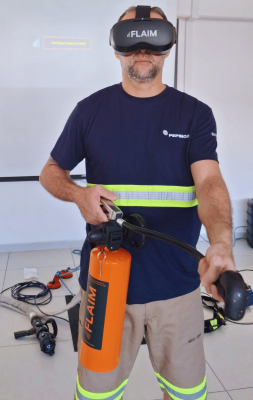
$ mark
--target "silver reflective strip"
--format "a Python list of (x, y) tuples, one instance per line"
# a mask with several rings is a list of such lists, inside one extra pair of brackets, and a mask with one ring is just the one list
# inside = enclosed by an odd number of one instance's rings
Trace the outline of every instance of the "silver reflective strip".
[[(126, 385), (125, 385), (119, 389), (116, 393), (111, 396), (107, 397), (100, 397), (101, 400), (112, 400), (116, 399), (122, 392), (122, 396)], [(95, 399), (91, 397), (87, 397), (81, 394), (78, 389), (78, 384), (76, 387), (76, 395), (78, 400), (93, 400)], [(109, 394), (107, 393), (101, 393), (101, 396), (105, 395), (105, 396)], [(100, 393), (95, 393), (93, 393), (97, 395), (98, 394), (100, 395)]]
[(171, 388), (165, 384), (165, 382), (161, 380), (161, 379), (157, 377), (157, 379), (159, 382), (159, 383), (163, 384), (167, 391), (178, 399), (187, 400), (198, 400), (205, 394), (206, 390), (206, 384), (199, 392), (192, 394), (183, 394), (176, 391)]
[(195, 200), (196, 198), (196, 192), (185, 193), (179, 192), (157, 192), (137, 191), (112, 191), (115, 193), (119, 196), (119, 199), (134, 200), (165, 200), (170, 201), (168, 200), (181, 201), (188, 201)]

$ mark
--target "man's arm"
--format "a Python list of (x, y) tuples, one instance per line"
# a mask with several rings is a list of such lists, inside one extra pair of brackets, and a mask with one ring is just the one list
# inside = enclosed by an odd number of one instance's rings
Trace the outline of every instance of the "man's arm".
[(76, 197), (80, 196), (80, 192), (81, 187), (77, 185), (71, 180), (70, 176), (70, 171), (62, 169), (53, 159), (54, 158), (50, 157), (43, 169), (39, 178), (41, 185), (50, 193), (54, 196), (63, 201), (76, 202)]
[(235, 270), (235, 266), (232, 251), (232, 225), (231, 204), (227, 188), (221, 175), (218, 162), (210, 160), (203, 160), (191, 164), (191, 170), (196, 189), (196, 193), (198, 201), (198, 214), (201, 221), (206, 228), (209, 240), (211, 245), (208, 249), (205, 258), (199, 262), (198, 270), (201, 280), (201, 284), (205, 287), (207, 292), (213, 295), (213, 297), (221, 301), (223, 300), (218, 293), (216, 286), (212, 284), (217, 280), (221, 273), (227, 270)]
[(80, 211), (86, 222), (94, 225), (98, 225), (102, 222), (106, 222), (108, 219), (100, 207), (100, 197), (104, 197), (111, 200), (117, 200), (118, 196), (99, 185), (96, 185), (84, 188), (77, 185), (72, 181), (69, 175), (70, 171), (63, 169), (50, 157), (42, 171), (39, 180), (42, 186), (51, 194), (61, 200), (76, 203), (80, 210)]

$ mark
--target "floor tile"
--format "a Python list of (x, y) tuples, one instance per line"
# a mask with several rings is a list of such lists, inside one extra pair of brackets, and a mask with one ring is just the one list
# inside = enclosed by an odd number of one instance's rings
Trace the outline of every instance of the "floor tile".
[(248, 244), (246, 240), (247, 239), (239, 239), (241, 240), (237, 240), (235, 246), (233, 248), (233, 253), (236, 255), (253, 255), (253, 250)]
[(4, 400), (20, 399), (25, 400), (35, 399), (40, 400), (46, 399), (61, 400), (73, 400), (76, 381), (78, 356), (73, 350), (72, 341), (57, 342), (55, 354), (51, 357), (41, 352), (39, 345), (27, 345), (4, 347), (0, 348), (0, 364), (1, 386), (1, 394), (4, 394)]
[(198, 241), (197, 246), (196, 245), (197, 250), (201, 252), (204, 256), (205, 255), (207, 250), (210, 246), (210, 244), (204, 241)]
[(124, 400), (145, 400), (162, 399), (163, 394), (158, 383), (153, 369), (149, 358), (147, 345), (141, 345), (138, 355), (131, 373), (123, 396)]
[[(75, 266), (79, 266), (80, 264), (80, 255), (76, 254), (71, 253), (73, 254), (72, 255), (74, 262)], [(71, 252), (74, 250), (81, 250), (81, 248), (71, 248)]]
[(233, 400), (252, 400), (253, 398), (253, 388), (246, 388), (248, 389), (244, 389), (231, 391), (228, 392), (230, 396)]
[(3, 289), (4, 280), (6, 272), (7, 271), (0, 271), (0, 293)]
[(253, 387), (253, 359), (252, 355), (253, 349), (253, 325), (248, 325), (242, 326), (231, 324), (231, 325), (223, 327), (212, 333), (204, 335), (204, 340), (205, 358), (212, 370), (219, 379), (226, 390), (231, 390), (241, 388)]
[[(236, 255), (234, 256), (236, 268), (237, 272), (238, 270), (240, 272), (243, 278), (246, 284), (247, 283), (248, 284), (253, 283), (253, 261), (253, 255)], [(252, 271), (242, 271), (241, 273), (240, 271), (246, 269), (252, 270)], [(252, 288), (253, 290), (253, 286), (252, 284)]]
[[(39, 343), (34, 335), (18, 339), (14, 339), (14, 333), (19, 331), (28, 330), (32, 328), (32, 326), (28, 317), (6, 307), (0, 307), (0, 318), (1, 322), (0, 333), (0, 347), (11, 346), (27, 345), (34, 344), (39, 347)], [(65, 321), (55, 318), (58, 328), (57, 341), (66, 340), (72, 340), (69, 323)], [(42, 311), (46, 313), (50, 311), (56, 311), (62, 309), (66, 304), (65, 297), (55, 297), (49, 304), (40, 307)], [(68, 320), (68, 315), (67, 311), (59, 316)], [(52, 327), (53, 326), (49, 325), (50, 331), (53, 332)], [(50, 317), (45, 316), (43, 322)], [(30, 307), (35, 310), (36, 314), (36, 308), (32, 306)]]
[(63, 266), (69, 266), (73, 267), (74, 265), (73, 260), (70, 249), (66, 249), (46, 250), (30, 251), (18, 252), (10, 253), (8, 265), (8, 270), (28, 268), (36, 268), (47, 267), (56, 266), (54, 267)]
[(206, 362), (206, 373), (207, 387), (207, 391), (208, 393), (215, 392), (220, 392), (225, 390), (221, 383), (208, 364)]
[(227, 393), (228, 392), (219, 392), (215, 393), (208, 393), (207, 398), (207, 400), (231, 400), (231, 399)]
[(237, 270), (246, 269), (252, 269), (253, 271), (253, 254), (235, 254), (234, 256), (236, 267)]
[(6, 270), (8, 260), (9, 254), (10, 253), (0, 253), (0, 270), (3, 271), (1, 270)]
[[(4, 285), (4, 289), (14, 285), (21, 282), (25, 282), (24, 278), (23, 269), (11, 270), (7, 269), (6, 274)], [(37, 271), (38, 277), (38, 281), (44, 283), (46, 286), (49, 281), (52, 281), (57, 270), (61, 270), (65, 267), (61, 266), (62, 267), (50, 267), (38, 268)], [(76, 272), (75, 274), (74, 272), (73, 277), (64, 280), (64, 282), (69, 288), (74, 295), (79, 291), (79, 285)], [(70, 294), (63, 284), (62, 284), (60, 288), (52, 290), (52, 293), (54, 297), (64, 296)], [(31, 294), (29, 293), (36, 294), (42, 290), (38, 288), (31, 289), (29, 288), (22, 291), (23, 294)], [(11, 292), (9, 289), (5, 294), (6, 296), (11, 297)]]

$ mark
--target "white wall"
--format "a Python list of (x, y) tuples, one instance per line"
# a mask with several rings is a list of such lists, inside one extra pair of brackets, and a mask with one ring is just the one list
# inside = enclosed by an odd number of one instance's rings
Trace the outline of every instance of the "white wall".
[[(206, 103), (212, 108), (216, 119), (218, 131), (218, 153), (221, 171), (227, 185), (231, 198), (233, 209), (233, 220), (234, 228), (241, 225), (245, 225), (246, 219), (246, 204), (248, 199), (253, 197), (253, 159), (252, 155), (253, 145), (253, 50), (253, 0), (238, 1), (226, 0), (193, 0), (192, 5), (190, 1), (179, 0), (178, 7), (179, 22), (178, 89), (194, 96)], [(206, 233), (203, 228), (202, 234)]]
[[(1, 224), (0, 228), (1, 232), (1, 240), (0, 251), (16, 251), (31, 250), (81, 246), (84, 238), (86, 237), (85, 222), (80, 213), (78, 208), (74, 203), (64, 202), (54, 198), (37, 182), (16, 182), (14, 183), (0, 183), (1, 192), (1, 204), (4, 204), (4, 208), (1, 208), (0, 216)], [(85, 185), (78, 181), (81, 187)]]
[[(177, 13), (179, 20), (178, 57), (178, 89), (187, 92), (205, 102), (213, 109), (218, 128), (218, 151), (221, 170), (230, 192), (234, 213), (234, 226), (245, 225), (246, 200), (253, 197), (252, 150), (252, 136), (253, 123), (252, 119), (253, 91), (253, 51), (253, 0), (178, 0)], [(85, 237), (85, 225), (76, 206), (55, 199), (42, 188), (38, 182), (19, 183), (0, 183), (0, 251), (10, 251), (43, 248), (50, 248), (80, 244)], [(68, 97), (68, 101), (65, 105), (66, 118), (71, 110), (70, 102), (76, 100)], [(173, 4), (174, 9), (177, 4), (175, 0)], [(128, 5), (126, 0), (123, 5)], [(80, 99), (82, 96), (80, 87)]]
[[(124, 10), (133, 4), (131, 0), (116, 0), (84, 2), (80, 0), (62, 2), (58, 0), (54, 2), (39, 0), (37, 5), (31, 0), (26, 0), (27, 8), (15, 0), (15, 7), (7, 5), (3, 6), (0, 18), (8, 20), (11, 14), (11, 25), (4, 25), (1, 46), (4, 61), (0, 67), (0, 121), (0, 177), (13, 176), (38, 175), (42, 168), (68, 117), (78, 101), (105, 87), (121, 81), (121, 68), (109, 45), (109, 30)], [(81, 245), (85, 238), (85, 223), (76, 205), (64, 202), (54, 198), (42, 188), (38, 182), (16, 182), (12, 183), (0, 183), (0, 252), (66, 247)], [(77, 53), (83, 57), (76, 61), (70, 50), (45, 51), (32, 45), (39, 37), (50, 36), (92, 37), (93, 51)], [(161, 7), (175, 26), (177, 18), (177, 0), (157, 0), (156, 5)], [(170, 87), (174, 85), (175, 47), (164, 69), (164, 80)], [(85, 174), (84, 161), (71, 173)], [(92, 66), (99, 66), (101, 56), (105, 61), (99, 72)], [(75, 83), (76, 73), (81, 71), (80, 85)], [(146, 0), (139, 0), (137, 4), (146, 5)], [(100, 20), (101, 24), (94, 23), (94, 18)]]
[(212, 19), (210, 18), (226, 20), (224, 19), (247, 20), (253, 20), (253, 0), (187, 0), (178, 0), (178, 7), (177, 14), (179, 19), (194, 18)]

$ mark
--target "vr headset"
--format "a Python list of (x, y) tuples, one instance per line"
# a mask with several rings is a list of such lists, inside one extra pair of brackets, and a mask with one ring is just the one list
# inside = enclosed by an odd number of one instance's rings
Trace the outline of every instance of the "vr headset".
[(150, 18), (150, 6), (136, 6), (136, 15), (134, 19), (129, 19), (118, 22), (111, 28), (109, 42), (117, 54), (124, 56), (131, 56), (136, 50), (143, 49), (151, 51), (154, 55), (163, 55), (169, 52), (172, 47), (176, 42), (176, 29), (169, 21), (157, 18)]

